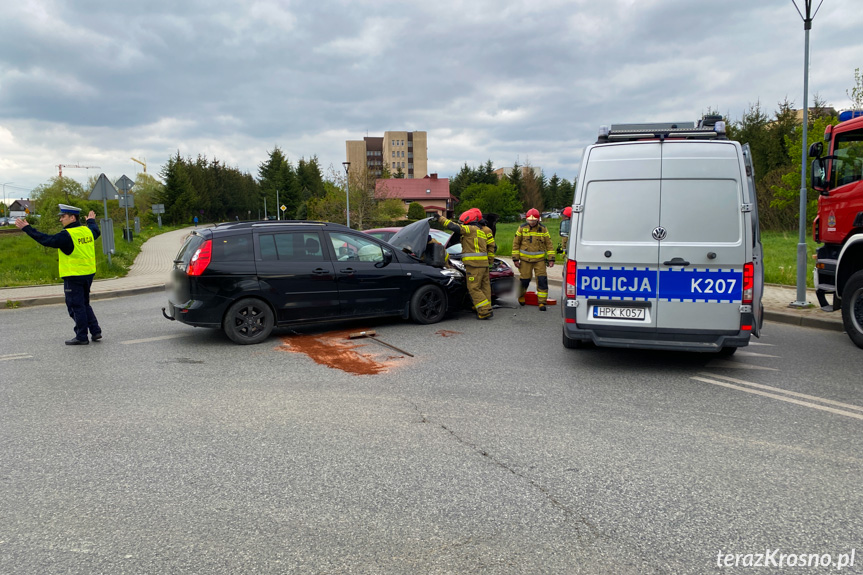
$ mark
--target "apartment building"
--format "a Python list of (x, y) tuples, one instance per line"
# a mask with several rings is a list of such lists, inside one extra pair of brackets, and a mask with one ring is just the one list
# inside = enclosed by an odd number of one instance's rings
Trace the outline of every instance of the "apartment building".
[(361, 177), (364, 170), (367, 176), (378, 178), (382, 177), (384, 165), (393, 176), (401, 169), (407, 179), (421, 179), (428, 175), (427, 131), (385, 131), (383, 137), (366, 137), (362, 140), (346, 141), (346, 159), (350, 164), (351, 177)]

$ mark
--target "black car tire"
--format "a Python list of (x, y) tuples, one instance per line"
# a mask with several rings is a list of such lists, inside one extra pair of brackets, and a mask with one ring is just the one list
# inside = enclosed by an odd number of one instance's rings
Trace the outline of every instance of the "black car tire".
[(227, 336), (234, 342), (241, 345), (256, 344), (265, 340), (270, 334), (274, 326), (274, 315), (268, 304), (259, 299), (251, 298), (246, 298), (237, 301), (227, 311), (223, 324), (223, 328)]
[(410, 307), (411, 318), (416, 322), (420, 324), (432, 324), (441, 321), (445, 316), (447, 309), (447, 299), (445, 294), (442, 289), (434, 285), (424, 285), (417, 289), (411, 298)]

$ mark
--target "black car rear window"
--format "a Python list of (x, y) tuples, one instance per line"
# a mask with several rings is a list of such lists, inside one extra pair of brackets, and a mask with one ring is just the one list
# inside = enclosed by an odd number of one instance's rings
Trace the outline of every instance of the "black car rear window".
[(183, 264), (188, 265), (191, 259), (197, 250), (204, 242), (204, 238), (196, 234), (191, 234), (186, 239), (175, 259), (183, 262)]

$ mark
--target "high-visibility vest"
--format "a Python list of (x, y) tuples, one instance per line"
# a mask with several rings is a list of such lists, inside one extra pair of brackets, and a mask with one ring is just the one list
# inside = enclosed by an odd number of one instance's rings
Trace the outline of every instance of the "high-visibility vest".
[(73, 241), (73, 252), (68, 256), (59, 249), (59, 273), (60, 277), (89, 275), (96, 273), (95, 243), (92, 231), (86, 226), (79, 226), (66, 229)]

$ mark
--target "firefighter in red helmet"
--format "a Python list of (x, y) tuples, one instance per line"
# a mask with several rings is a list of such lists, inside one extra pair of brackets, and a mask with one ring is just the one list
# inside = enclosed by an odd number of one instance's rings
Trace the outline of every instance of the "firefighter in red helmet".
[(478, 319), (490, 319), (493, 315), (491, 301), (491, 292), (489, 271), (494, 261), (495, 246), (493, 234), (489, 228), (481, 224), (482, 214), (478, 208), (472, 208), (461, 214), (458, 224), (438, 214), (438, 220), (442, 226), (453, 231), (461, 231), (462, 261), (466, 271), (467, 288), (477, 314)]
[(553, 267), (555, 259), (555, 251), (548, 230), (540, 221), (540, 212), (535, 209), (530, 209), (526, 214), (526, 223), (521, 225), (517, 230), (513, 241), (512, 258), (514, 265), (519, 269), (520, 275), (519, 295), (518, 300), (520, 305), (525, 305), (525, 294), (532, 278), (535, 273), (537, 284), (537, 298), (540, 311), (545, 311), (548, 294), (548, 286), (547, 267)]

